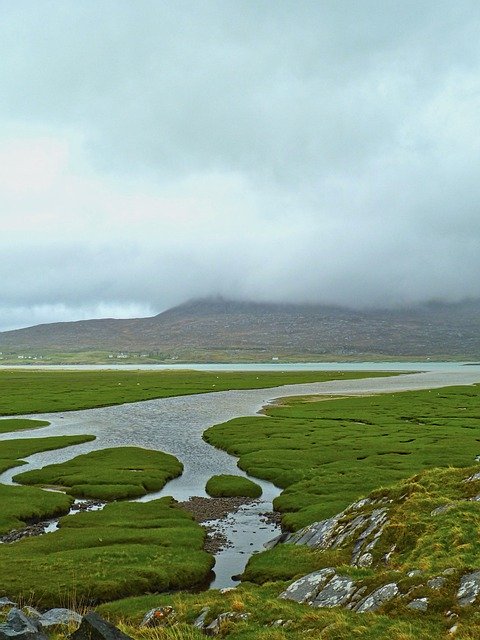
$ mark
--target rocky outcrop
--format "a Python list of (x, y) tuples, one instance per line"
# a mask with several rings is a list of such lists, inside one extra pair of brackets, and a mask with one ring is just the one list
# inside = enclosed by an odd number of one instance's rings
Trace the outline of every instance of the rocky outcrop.
[(20, 609), (14, 607), (8, 612), (5, 623), (0, 624), (0, 640), (47, 640), (47, 636), (41, 631), (41, 626), (36, 622), (25, 615)]
[(391, 501), (384, 498), (373, 500), (368, 497), (352, 504), (339, 514), (325, 520), (314, 523), (294, 533), (281, 535), (266, 545), (267, 548), (271, 548), (281, 543), (304, 545), (316, 550), (336, 549), (348, 544), (352, 545), (351, 565), (365, 568), (373, 563), (372, 551), (380, 538), (388, 519), (388, 508), (384, 505)]

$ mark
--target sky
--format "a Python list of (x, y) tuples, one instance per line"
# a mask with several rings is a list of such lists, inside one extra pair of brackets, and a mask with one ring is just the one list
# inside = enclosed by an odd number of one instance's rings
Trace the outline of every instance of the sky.
[(149, 316), (192, 298), (215, 296), (245, 300), (324, 303), (356, 307), (405, 306), (431, 300), (457, 301), (480, 296), (480, 8), (478, 0), (19, 0), (0, 0), (0, 331), (47, 322), (103, 317)]

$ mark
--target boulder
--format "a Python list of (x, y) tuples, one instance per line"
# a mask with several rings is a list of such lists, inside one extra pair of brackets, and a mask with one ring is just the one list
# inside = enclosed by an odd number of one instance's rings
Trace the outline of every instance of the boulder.
[(128, 636), (112, 624), (105, 620), (95, 612), (91, 611), (83, 617), (80, 627), (73, 633), (69, 636), (70, 640), (133, 640)]
[(312, 605), (316, 607), (332, 607), (346, 605), (356, 591), (355, 582), (350, 577), (337, 575), (335, 574), (322, 590), (317, 595)]
[(79, 625), (82, 620), (82, 616), (76, 612), (72, 610), (64, 608), (53, 608), (41, 615), (38, 620), (42, 627), (48, 627), (56, 625), (67, 625), (73, 623)]
[(476, 571), (462, 576), (457, 594), (457, 598), (460, 606), (466, 606), (472, 604), (476, 601), (477, 597), (480, 592), (480, 571)]
[(291, 584), (280, 596), (279, 598), (291, 600), (301, 603), (311, 603), (316, 597), (329, 578), (331, 578), (335, 573), (334, 568), (327, 568), (313, 572), (299, 579)]
[(384, 604), (395, 597), (399, 592), (398, 587), (396, 583), (390, 583), (375, 590), (361, 601), (354, 609), (356, 612), (368, 612), (375, 611), (381, 607)]
[(38, 624), (33, 620), (27, 617), (24, 612), (16, 608), (12, 608), (7, 615), (6, 622), (0, 625), (0, 640), (47, 640), (47, 636), (41, 631)]
[(408, 608), (422, 612), (423, 612), (427, 611), (428, 607), (428, 598), (424, 597), (422, 598), (418, 598), (413, 600), (409, 603), (407, 605)]
[(205, 625), (205, 621), (209, 611), (210, 611), (210, 607), (204, 607), (201, 611), (199, 615), (195, 620), (193, 623), (193, 626), (199, 629), (204, 629)]
[(221, 614), (215, 619), (206, 627), (204, 629), (205, 634), (209, 636), (214, 636), (219, 635), (222, 631), (222, 627), (224, 623), (230, 621), (234, 622), (247, 620), (250, 616), (249, 613), (226, 612)]
[(441, 589), (444, 585), (446, 581), (446, 578), (441, 576), (437, 576), (427, 581), (427, 586), (433, 590), (437, 590)]

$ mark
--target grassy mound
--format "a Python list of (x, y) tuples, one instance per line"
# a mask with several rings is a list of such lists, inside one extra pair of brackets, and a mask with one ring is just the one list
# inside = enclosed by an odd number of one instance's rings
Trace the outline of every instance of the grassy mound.
[(24, 472), (15, 476), (14, 480), (23, 484), (58, 486), (63, 488), (70, 494), (77, 497), (93, 498), (107, 501), (111, 500), (140, 497), (149, 492), (160, 490), (169, 480), (182, 474), (183, 466), (174, 456), (162, 452), (133, 447), (120, 447), (95, 451), (79, 456), (60, 464), (49, 465), (43, 468)]
[(245, 417), (212, 427), (203, 434), (206, 441), (239, 457), (239, 466), (249, 474), (269, 480), (286, 490), (274, 501), (275, 508), (284, 512), (284, 523), (293, 530), (339, 512), (358, 497), (382, 485), (387, 485), (426, 468), (452, 465), (469, 466), (480, 451), (478, 432), (480, 391), (479, 385), (426, 391), (314, 401), (310, 398), (290, 400), (282, 406), (266, 408), (267, 417)]
[(77, 606), (150, 592), (189, 588), (205, 581), (213, 564), (213, 558), (202, 550), (205, 532), (187, 513), (176, 507), (171, 497), (145, 503), (115, 503), (108, 505), (100, 512), (88, 512), (62, 518), (59, 530), (48, 535), (23, 540), (10, 545), (3, 545), (0, 554), (1, 596), (6, 595), (18, 601), (28, 599), (43, 607), (67, 605), (75, 600)]
[(212, 476), (207, 482), (205, 487), (207, 494), (213, 497), (244, 497), (257, 498), (261, 496), (262, 490), (260, 486), (247, 478), (240, 476), (223, 474)]
[(0, 374), (0, 414), (7, 415), (54, 412), (83, 409), (165, 397), (238, 389), (266, 388), (287, 384), (316, 382), (338, 379), (355, 379), (367, 377), (379, 377), (393, 374), (378, 372), (237, 372), (175, 371), (58, 371), (2, 370)]
[(39, 428), (47, 426), (51, 423), (43, 420), (37, 420), (16, 418), (10, 419), (0, 419), (0, 433), (13, 432), (21, 430), (27, 430)]

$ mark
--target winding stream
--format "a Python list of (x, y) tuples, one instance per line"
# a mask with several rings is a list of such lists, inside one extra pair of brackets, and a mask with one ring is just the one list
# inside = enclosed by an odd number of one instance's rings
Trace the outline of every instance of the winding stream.
[[(98, 449), (130, 445), (165, 451), (178, 457), (184, 463), (184, 474), (168, 483), (162, 491), (141, 498), (144, 502), (169, 494), (181, 502), (193, 496), (206, 496), (204, 489), (206, 481), (214, 474), (234, 474), (245, 475), (236, 465), (237, 459), (203, 442), (202, 435), (207, 427), (238, 417), (255, 415), (268, 403), (279, 397), (315, 394), (346, 394), (385, 393), (474, 383), (480, 381), (480, 368), (474, 367), (449, 371), (432, 371), (385, 378), (366, 378), (358, 380), (338, 380), (320, 383), (289, 385), (266, 389), (230, 391), (175, 397), (80, 411), (39, 414), (30, 417), (47, 420), (52, 424), (43, 429), (0, 434), (0, 440), (75, 434), (94, 434), (97, 440), (68, 448), (36, 454), (28, 458), (22, 471), (64, 461), (83, 453)], [(217, 588), (233, 586), (232, 576), (242, 572), (250, 554), (262, 549), (264, 543), (279, 533), (276, 525), (266, 524), (260, 513), (272, 511), (272, 501), (281, 491), (272, 484), (262, 480), (254, 479), (264, 490), (259, 504), (247, 505), (227, 517), (226, 532), (234, 546), (216, 554), (215, 579), (211, 586)], [(13, 484), (12, 477), (19, 472), (18, 467), (0, 474), (0, 483)]]

